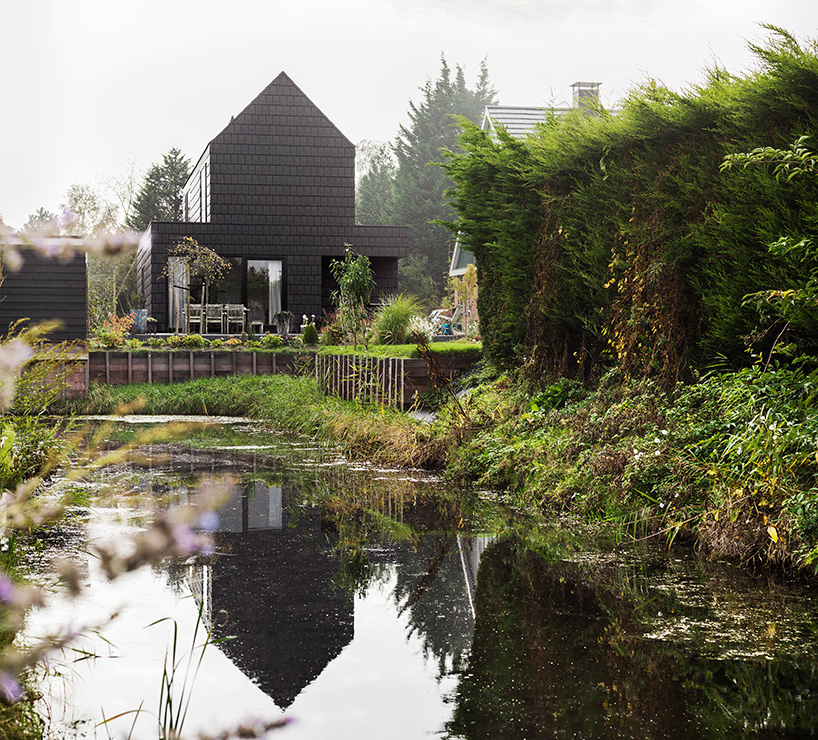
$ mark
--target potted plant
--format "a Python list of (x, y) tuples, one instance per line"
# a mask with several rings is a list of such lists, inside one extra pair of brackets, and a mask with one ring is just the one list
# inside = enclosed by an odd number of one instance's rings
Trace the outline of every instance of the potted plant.
[(138, 293), (132, 293), (129, 299), (129, 304), (131, 308), (130, 314), (133, 318), (132, 333), (147, 333), (148, 313), (146, 306), (146, 300), (145, 296)]
[(293, 317), (292, 313), (288, 311), (278, 311), (273, 317), (273, 322), (278, 329), (279, 334), (284, 335), (288, 335), (290, 332), (290, 323)]

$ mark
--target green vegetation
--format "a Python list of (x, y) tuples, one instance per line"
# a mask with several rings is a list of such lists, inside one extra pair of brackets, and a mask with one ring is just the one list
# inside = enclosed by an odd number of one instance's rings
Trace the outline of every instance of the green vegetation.
[(313, 378), (278, 375), (199, 379), (192, 382), (167, 385), (136, 384), (129, 386), (111, 387), (104, 384), (92, 384), (86, 399), (79, 399), (73, 407), (73, 411), (91, 414), (111, 414), (124, 407), (136, 408), (143, 414), (175, 414), (245, 416), (265, 421), (277, 427), (325, 441), (338, 442), (350, 453), (376, 461), (405, 465), (409, 467), (441, 465), (436, 446), (426, 444), (426, 436), (421, 425), (410, 417), (393, 409), (344, 401), (323, 395)]
[(366, 343), (366, 333), (365, 326), (368, 316), (366, 308), (375, 287), (374, 275), (369, 258), (364, 255), (356, 255), (348, 244), (344, 259), (331, 261), (330, 270), (338, 285), (338, 290), (333, 292), (332, 299), (337, 308), (337, 320), (342, 330), (344, 343), (349, 337), (357, 347), (359, 336), (364, 346)]
[(811, 401), (815, 380), (799, 370), (755, 367), (733, 374), (714, 374), (667, 392), (655, 381), (625, 381), (616, 373), (608, 374), (594, 392), (571, 380), (562, 380), (540, 391), (503, 388), (502, 383), (483, 387), (470, 404), (471, 431), (449, 455), (449, 471), (456, 479), (509, 492), (519, 503), (556, 513), (564, 511), (615, 524), (632, 535), (692, 539), (711, 553), (744, 561), (807, 563), (814, 561), (818, 544), (818, 501), (816, 483), (818, 468), (813, 443), (818, 414)]
[(370, 152), (368, 166), (359, 183), (356, 202), (356, 210), (359, 222), (403, 225), (410, 229), (410, 255), (399, 263), (399, 289), (421, 297), (427, 311), (439, 307), (444, 292), (453, 238), (435, 223), (438, 219), (451, 219), (452, 213), (445, 201), (444, 193), (452, 184), (444, 171), (435, 165), (442, 157), (443, 150), (458, 148), (459, 116), (479, 124), (486, 105), (496, 103), (496, 94), (490, 82), (486, 63), (481, 64), (475, 87), (468, 87), (464, 70), (459, 64), (452, 69), (442, 56), (440, 72), (435, 80), (427, 80), (421, 89), (420, 100), (409, 105), (407, 126), (401, 126), (390, 152), (383, 146)]
[[(761, 147), (786, 148), (791, 142), (818, 129), (818, 50), (814, 41), (801, 44), (787, 32), (772, 27), (767, 45), (754, 47), (759, 69), (743, 78), (714, 68), (705, 84), (677, 94), (651, 82), (630, 93), (619, 113), (576, 114), (553, 120), (523, 142), (502, 133), (495, 139), (464, 121), (463, 153), (450, 156), (445, 168), (456, 184), (450, 200), (458, 216), (449, 225), (478, 260), (480, 329), (488, 357), (509, 367), (526, 361), (531, 377), (597, 379), (615, 364), (629, 377), (659, 376), (668, 387), (723, 356), (738, 368), (753, 362), (746, 352), (768, 352), (783, 326), (773, 329), (761, 306), (743, 300), (748, 294), (797, 286), (805, 268), (797, 254), (770, 253), (767, 246), (783, 237), (800, 238), (813, 232), (818, 212), (818, 182), (813, 178), (776, 179), (757, 166), (720, 171), (724, 156)], [(803, 352), (816, 353), (815, 333), (791, 323), (781, 339)]]
[(190, 162), (177, 147), (173, 147), (162, 155), (162, 164), (154, 163), (147, 172), (130, 208), (126, 214), (126, 222), (128, 226), (139, 231), (145, 230), (152, 221), (179, 221), (183, 219), (182, 198), (182, 190), (190, 172)]
[(505, 492), (517, 505), (550, 518), (566, 513), (615, 525), (622, 535), (692, 541), (713, 554), (738, 560), (803, 565), (814, 562), (818, 553), (818, 465), (813, 444), (818, 432), (818, 414), (811, 400), (818, 386), (814, 377), (800, 369), (755, 366), (737, 373), (711, 375), (668, 391), (654, 380), (632, 381), (610, 372), (594, 391), (566, 378), (544, 388), (505, 375), (495, 380), (487, 367), (461, 382), (473, 386), (459, 401), (446, 403), (431, 424), (421, 424), (404, 414), (383, 407), (324, 397), (311, 378), (280, 376), (209, 379), (168, 386), (93, 386), (82, 411), (107, 414), (140, 401), (143, 414), (247, 415), (285, 429), (336, 443), (353, 455), (395, 464), (444, 468), (451, 479), (467, 487), (489, 488)]
[(404, 293), (387, 298), (375, 311), (370, 329), (371, 343), (376, 344), (397, 345), (406, 343), (409, 332), (409, 324), (412, 318), (420, 315), (422, 311), (419, 301), (413, 296)]

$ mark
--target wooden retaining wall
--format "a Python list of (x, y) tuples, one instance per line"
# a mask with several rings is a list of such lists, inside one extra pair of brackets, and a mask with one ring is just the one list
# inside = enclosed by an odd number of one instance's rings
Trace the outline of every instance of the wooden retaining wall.
[(90, 352), (87, 375), (89, 381), (103, 382), (112, 385), (119, 385), (144, 382), (149, 383), (173, 383), (208, 377), (222, 377), (237, 375), (294, 374), (294, 355), (267, 353), (228, 351), (191, 350), (187, 351), (136, 353), (132, 352), (112, 351)]
[[(300, 372), (313, 374), (325, 392), (349, 400), (355, 399), (403, 408), (410, 408), (420, 395), (432, 386), (424, 359), (413, 358), (379, 358), (356, 355), (324, 355), (315, 353), (283, 354), (236, 351), (185, 350), (172, 352), (90, 351), (84, 370), (85, 390), (89, 381), (118, 385), (143, 382), (164, 384), (208, 377), (224, 377), (235, 375), (294, 374)], [(453, 354), (437, 356), (444, 374), (449, 379), (469, 367), (473, 360)]]

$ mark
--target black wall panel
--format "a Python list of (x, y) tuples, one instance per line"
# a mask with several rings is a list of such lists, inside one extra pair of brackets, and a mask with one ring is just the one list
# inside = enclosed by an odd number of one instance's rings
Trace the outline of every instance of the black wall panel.
[(87, 334), (87, 277), (85, 255), (81, 253), (66, 261), (42, 256), (28, 249), (21, 249), (24, 261), (21, 269), (17, 271), (3, 270), (4, 279), (0, 288), (0, 333), (5, 334), (12, 323), (20, 319), (29, 319), (28, 325), (35, 325), (46, 321), (57, 320), (61, 322), (61, 327), (50, 334), (50, 339), (57, 341), (84, 340)]

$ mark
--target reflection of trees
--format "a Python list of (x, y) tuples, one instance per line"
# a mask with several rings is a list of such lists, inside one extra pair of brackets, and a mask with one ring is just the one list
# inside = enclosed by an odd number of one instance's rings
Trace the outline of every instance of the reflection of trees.
[(407, 548), (395, 553), (395, 558), (400, 561), (394, 594), (402, 612), (408, 616), (411, 634), (416, 634), (421, 638), (426, 656), (437, 661), (440, 676), (462, 668), (469, 649), (472, 627), (472, 616), (467, 587), (457, 542), (457, 532), (439, 535), (428, 535), (420, 538), (415, 548)]
[(470, 550), (471, 542), (462, 528), (468, 519), (459, 502), (440, 495), (441, 491), (427, 484), (428, 496), (418, 495), (418, 482), (396, 477), (373, 476), (338, 468), (322, 481), (313, 482), (309, 487), (309, 497), (322, 506), (325, 516), (338, 533), (336, 549), (341, 565), (337, 582), (349, 593), (364, 593), (374, 579), (382, 575), (386, 564), (397, 563), (394, 597), (402, 612), (407, 615), (411, 633), (421, 638), (426, 656), (436, 661), (441, 676), (460, 668), (468, 650), (472, 626), (472, 614), (461, 549)]
[(775, 738), (813, 736), (818, 730), (818, 697), (811, 689), (815, 680), (815, 656), (785, 657), (774, 661), (752, 658), (719, 660), (701, 655), (697, 644), (646, 638), (644, 625), (659, 617), (670, 618), (679, 597), (650, 588), (651, 568), (636, 566), (648, 580), (640, 580), (633, 570), (565, 563), (552, 564), (514, 539), (489, 546), (481, 561), (476, 598), (476, 618), (468, 670), (461, 676), (454, 715), (447, 729), (451, 736), (462, 738), (698, 738), (753, 737)]

